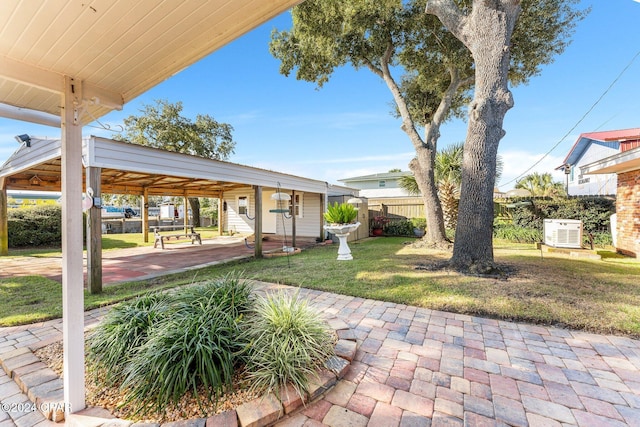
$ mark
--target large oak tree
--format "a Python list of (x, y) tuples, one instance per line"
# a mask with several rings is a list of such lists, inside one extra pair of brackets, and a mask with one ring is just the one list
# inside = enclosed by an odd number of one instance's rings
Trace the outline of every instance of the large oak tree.
[[(484, 68), (489, 58), (475, 58), (485, 49), (467, 45), (468, 38), (461, 37), (444, 21), (425, 11), (427, 0), (349, 0), (308, 0), (292, 9), (293, 27), (288, 31), (273, 32), (271, 51), (281, 62), (281, 73), (288, 75), (295, 70), (296, 78), (316, 83), (320, 87), (328, 81), (335, 68), (350, 64), (356, 69), (365, 68), (377, 75), (385, 82), (393, 97), (397, 113), (402, 119), (401, 128), (409, 137), (416, 151), (416, 158), (409, 164), (424, 199), (428, 231), (424, 238), (430, 243), (440, 245), (446, 242), (443, 217), (433, 171), (441, 125), (450, 118), (463, 115), (479, 76), (478, 67)], [(565, 49), (575, 23), (583, 14), (572, 7), (580, 0), (528, 0), (523, 3), (522, 13), (514, 30), (517, 14), (507, 23), (510, 27), (507, 44), (501, 44), (499, 49), (507, 50), (506, 62), (499, 72), (505, 83), (520, 84), (539, 74), (541, 65), (551, 63), (554, 57)], [(468, 169), (492, 194), (495, 177), (495, 155), (484, 158), (474, 155), (474, 150), (465, 148)], [(455, 7), (462, 15), (469, 15), (476, 0), (452, 0), (444, 2), (429, 2), (429, 11), (444, 11), (444, 5)], [(491, 43), (497, 30), (490, 28), (486, 35), (479, 33), (476, 39)], [(476, 226), (484, 228), (492, 219), (492, 211), (482, 210), (484, 220)], [(484, 27), (505, 27), (499, 19), (485, 22)], [(506, 98), (502, 108), (512, 103), (508, 88)], [(478, 114), (475, 101), (469, 108), (470, 114)], [(503, 3), (496, 0), (483, 0), (488, 5)], [(493, 253), (490, 247), (488, 260), (493, 261)], [(424, 126), (424, 137), (418, 130)], [(471, 161), (478, 161), (474, 166), (468, 166)], [(483, 233), (491, 233), (491, 225)], [(474, 257), (467, 258), (470, 266)], [(468, 188), (463, 195), (471, 193)]]
[[(124, 119), (124, 131), (120, 134), (114, 135), (114, 139), (124, 140), (131, 143), (218, 160), (226, 160), (234, 151), (235, 143), (232, 137), (233, 127), (229, 124), (217, 122), (212, 116), (197, 114), (195, 121), (182, 115), (182, 102), (171, 103), (165, 100), (156, 100), (154, 105), (143, 105), (139, 115), (131, 115)], [(200, 204), (198, 198), (189, 198), (189, 202), (192, 212), (194, 226), (200, 226)]]
[[(549, 0), (538, 1), (502, 0), (474, 0), (467, 2), (452, 0), (428, 0), (425, 11), (438, 17), (445, 27), (468, 48), (474, 61), (475, 80), (473, 100), (469, 107), (467, 135), (464, 148), (460, 204), (453, 255), (449, 263), (456, 269), (482, 273), (490, 272), (495, 268), (493, 254), (492, 236), (493, 228), (493, 194), (498, 146), (505, 133), (502, 124), (507, 111), (515, 105), (509, 86), (510, 75), (521, 67), (525, 72), (524, 76), (537, 74), (540, 63), (531, 55), (546, 54), (545, 62), (550, 62), (555, 54), (563, 51), (572, 24), (583, 15), (570, 7), (576, 1)], [(555, 46), (555, 50), (533, 49), (536, 45), (540, 47)], [(531, 68), (532, 72), (526, 73), (527, 68)]]

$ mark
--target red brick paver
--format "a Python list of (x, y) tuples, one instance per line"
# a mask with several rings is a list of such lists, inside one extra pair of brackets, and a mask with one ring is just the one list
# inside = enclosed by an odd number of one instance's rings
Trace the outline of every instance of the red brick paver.
[[(414, 307), (302, 289), (301, 293), (313, 306), (328, 316), (334, 316), (347, 324), (358, 343), (353, 359), (341, 381), (317, 400), (277, 422), (276, 426), (339, 426), (343, 425), (454, 426), (510, 425), (515, 426), (640, 426), (640, 341), (625, 337), (609, 336), (453, 314)], [(36, 347), (61, 337), (60, 319), (27, 326), (0, 329), (0, 355), (25, 346)], [(21, 391), (15, 382), (0, 372), (0, 400), (12, 402), (21, 400)], [(0, 426), (33, 425), (26, 414), (11, 414), (0, 412)], [(28, 359), (21, 359), (19, 352), (7, 363), (27, 381), (37, 375), (21, 371)], [(86, 312), (85, 324), (95, 323), (108, 308)], [(142, 254), (136, 262), (145, 263)]]

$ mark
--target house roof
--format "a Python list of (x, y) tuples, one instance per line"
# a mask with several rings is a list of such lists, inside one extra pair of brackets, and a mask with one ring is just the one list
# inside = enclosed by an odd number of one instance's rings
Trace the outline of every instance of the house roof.
[(622, 173), (640, 169), (640, 146), (608, 157), (595, 162), (584, 165), (580, 167), (582, 174), (597, 174)]
[(337, 181), (343, 182), (366, 181), (373, 181), (389, 179), (397, 179), (408, 175), (412, 175), (412, 172), (408, 171), (402, 171), (400, 172), (395, 172), (379, 173), (348, 178), (340, 179)]
[(561, 165), (556, 168), (556, 170), (564, 169), (564, 166), (568, 164), (573, 166), (580, 159), (590, 144), (597, 142), (604, 143), (619, 142), (631, 139), (636, 139), (640, 138), (640, 128), (634, 128), (630, 129), (607, 131), (583, 133), (577, 139)]
[(87, 124), (129, 101), (236, 38), (297, 4), (301, 0), (182, 0), (178, 7), (174, 0), (93, 0), (81, 1), (45, 0), (34, 1), (4, 0), (0, 2), (0, 116), (59, 127), (64, 76), (73, 77), (85, 103), (80, 123)]
[[(101, 191), (105, 193), (141, 195), (146, 187), (149, 195), (183, 195), (185, 191), (192, 197), (216, 197), (219, 192), (241, 187), (256, 186), (275, 189), (279, 183), (282, 189), (333, 195), (357, 192), (358, 190), (329, 186), (326, 182), (243, 165), (157, 149), (99, 137), (90, 137), (83, 141), (83, 163), (85, 167), (101, 167)], [(23, 143), (0, 168), (0, 179), (4, 178), (8, 190), (32, 190), (61, 191), (61, 140), (33, 139), (29, 148)]]

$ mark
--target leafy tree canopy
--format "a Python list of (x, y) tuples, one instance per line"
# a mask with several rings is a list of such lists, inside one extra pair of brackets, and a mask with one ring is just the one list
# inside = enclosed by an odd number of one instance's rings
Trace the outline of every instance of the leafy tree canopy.
[(542, 173), (534, 172), (534, 173), (527, 175), (516, 182), (515, 189), (526, 189), (535, 197), (557, 197), (566, 195), (565, 189), (562, 183), (554, 180), (552, 175), (549, 173)]
[[(293, 27), (287, 31), (274, 31), (270, 48), (273, 55), (281, 61), (280, 72), (288, 77), (294, 70), (297, 79), (314, 82), (321, 88), (329, 80), (335, 68), (350, 64), (356, 69), (366, 67), (382, 78), (386, 62), (400, 74), (401, 88), (415, 122), (422, 125), (433, 116), (450, 82), (450, 68), (455, 68), (458, 78), (469, 83), (456, 94), (448, 117), (463, 115), (465, 106), (469, 100), (474, 76), (473, 60), (465, 46), (449, 32), (435, 16), (424, 13), (427, 0), (351, 0), (347, 2), (339, 0), (308, 0), (292, 9)], [(580, 0), (522, 0), (522, 10), (511, 43), (511, 64), (508, 78), (513, 85), (529, 82), (530, 78), (539, 74), (543, 65), (553, 62), (555, 56), (563, 52), (576, 24), (587, 13), (573, 8)], [(458, 0), (463, 10), (471, 10), (471, 0)]]
[(234, 151), (235, 143), (232, 138), (233, 127), (229, 124), (217, 122), (214, 118), (208, 115), (197, 115), (195, 121), (181, 115), (183, 107), (181, 102), (171, 103), (165, 100), (156, 100), (154, 105), (144, 105), (141, 110), (142, 115), (132, 115), (124, 119), (124, 133), (113, 136), (114, 138), (141, 145), (219, 160), (226, 160)]

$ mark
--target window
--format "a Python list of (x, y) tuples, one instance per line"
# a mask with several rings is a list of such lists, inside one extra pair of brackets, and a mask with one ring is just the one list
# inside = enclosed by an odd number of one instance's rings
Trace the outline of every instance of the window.
[(303, 217), (302, 211), (303, 213), (303, 205), (302, 207), (303, 199), (302, 194), (295, 194), (295, 195), (289, 203), (289, 211), (291, 215), (295, 215), (298, 219)]
[(239, 196), (238, 199), (238, 214), (243, 215), (247, 215), (248, 213), (248, 200), (247, 196)]
[(378, 182), (379, 189), (380, 188), (384, 188), (386, 185), (386, 181), (382, 180)]

